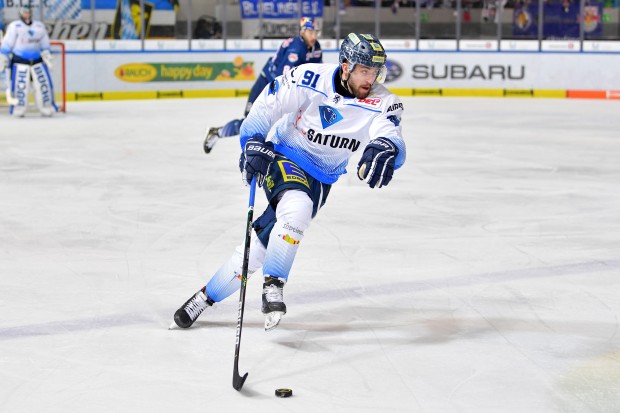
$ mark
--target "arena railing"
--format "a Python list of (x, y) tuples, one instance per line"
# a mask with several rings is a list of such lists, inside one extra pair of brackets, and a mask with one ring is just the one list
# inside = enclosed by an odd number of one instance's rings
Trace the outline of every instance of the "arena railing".
[[(79, 19), (45, 19), (49, 14), (45, 6), (49, 2), (41, 2), (41, 8), (35, 10), (35, 18), (43, 18), (53, 40), (66, 41), (76, 39), (92, 43), (93, 51), (97, 40), (128, 40), (129, 50), (147, 50), (149, 41), (164, 40), (176, 40), (177, 47), (191, 50), (193, 41), (197, 39), (209, 40), (221, 39), (224, 51), (228, 49), (228, 42), (249, 39), (260, 39), (260, 49), (271, 49), (274, 44), (268, 40), (285, 38), (296, 34), (298, 19), (305, 10), (319, 11), (320, 38), (340, 40), (350, 32), (371, 32), (386, 41), (399, 39), (408, 42), (412, 50), (470, 50), (472, 42), (479, 41), (478, 47), (484, 50), (513, 50), (515, 43), (529, 51), (545, 51), (545, 42), (552, 41), (568, 43), (579, 51), (589, 51), (593, 41), (599, 51), (620, 52), (620, 0), (549, 0), (545, 1), (499, 0), (288, 0), (215, 0), (206, 2), (195, 0), (126, 0), (115, 2), (83, 1)], [(289, 13), (288, 19), (270, 19), (268, 13), (284, 3)], [(133, 30), (124, 30), (123, 24), (126, 20), (123, 15), (133, 21)], [(116, 9), (100, 9), (102, 3), (117, 4)], [(259, 13), (253, 18), (243, 18), (249, 9)], [(130, 4), (130, 14), (122, 13), (121, 4)], [(3, 19), (9, 20), (5, 6)]]

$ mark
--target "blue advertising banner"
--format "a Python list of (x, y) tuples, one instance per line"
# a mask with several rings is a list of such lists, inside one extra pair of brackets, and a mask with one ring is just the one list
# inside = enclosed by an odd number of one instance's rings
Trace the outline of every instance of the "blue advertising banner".
[[(543, 39), (578, 39), (580, 31), (579, 1), (562, 0), (543, 4)], [(538, 14), (539, 6), (537, 1), (528, 3), (521, 3), (515, 6), (513, 26), (513, 36), (524, 37), (536, 38), (538, 34)], [(584, 9), (584, 32), (586, 38), (602, 36), (602, 30), (603, 2), (590, 1)]]
[[(323, 17), (323, 0), (262, 0), (262, 18), (269, 19), (286, 19), (299, 18), (300, 16), (319, 17)], [(259, 19), (259, 0), (240, 0), (241, 15), (242, 19)], [(301, 4), (301, 12), (299, 9)]]
[[(150, 3), (152, 9), (161, 10), (173, 10), (174, 6), (177, 2), (173, 0), (145, 0), (145, 3)], [(118, 0), (95, 0), (95, 9), (117, 9)], [(83, 10), (90, 10), (91, 6), (91, 0), (81, 0)]]

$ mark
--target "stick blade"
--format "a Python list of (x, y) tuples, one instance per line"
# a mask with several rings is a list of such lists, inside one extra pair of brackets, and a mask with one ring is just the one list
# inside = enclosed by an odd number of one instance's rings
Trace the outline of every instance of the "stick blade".
[(233, 387), (235, 390), (240, 391), (243, 386), (245, 381), (248, 376), (248, 373), (245, 373), (244, 376), (240, 376), (239, 374), (235, 372), (233, 376)]

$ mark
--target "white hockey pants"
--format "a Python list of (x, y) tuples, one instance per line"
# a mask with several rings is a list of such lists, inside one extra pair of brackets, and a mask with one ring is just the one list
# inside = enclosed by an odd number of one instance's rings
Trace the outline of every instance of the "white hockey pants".
[[(289, 190), (284, 193), (277, 206), (276, 211), (277, 221), (270, 233), (268, 247), (264, 247), (253, 231), (252, 235), (248, 271), (248, 278), (262, 266), (264, 275), (280, 278), (286, 281), (305, 230), (309, 227), (312, 217), (313, 202), (306, 193), (296, 190)], [(238, 246), (229, 260), (220, 267), (207, 284), (206, 289), (207, 295), (215, 302), (221, 301), (239, 289), (242, 270), (244, 244)]]

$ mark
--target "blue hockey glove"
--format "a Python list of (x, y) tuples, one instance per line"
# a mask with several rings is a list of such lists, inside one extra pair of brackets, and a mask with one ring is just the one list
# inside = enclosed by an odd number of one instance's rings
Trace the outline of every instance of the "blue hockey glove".
[(381, 137), (370, 141), (366, 147), (358, 165), (358, 176), (360, 180), (364, 180), (371, 188), (387, 186), (391, 180), (393, 175), (395, 164), (395, 159), (399, 152), (397, 147), (388, 139)]
[(261, 187), (267, 174), (270, 165), (274, 159), (275, 155), (273, 143), (269, 142), (264, 142), (264, 138), (258, 135), (251, 138), (246, 142), (245, 147), (240, 159), (240, 168), (242, 168), (242, 176), (245, 184), (248, 185), (251, 181), (253, 176), (256, 176), (258, 186)]

